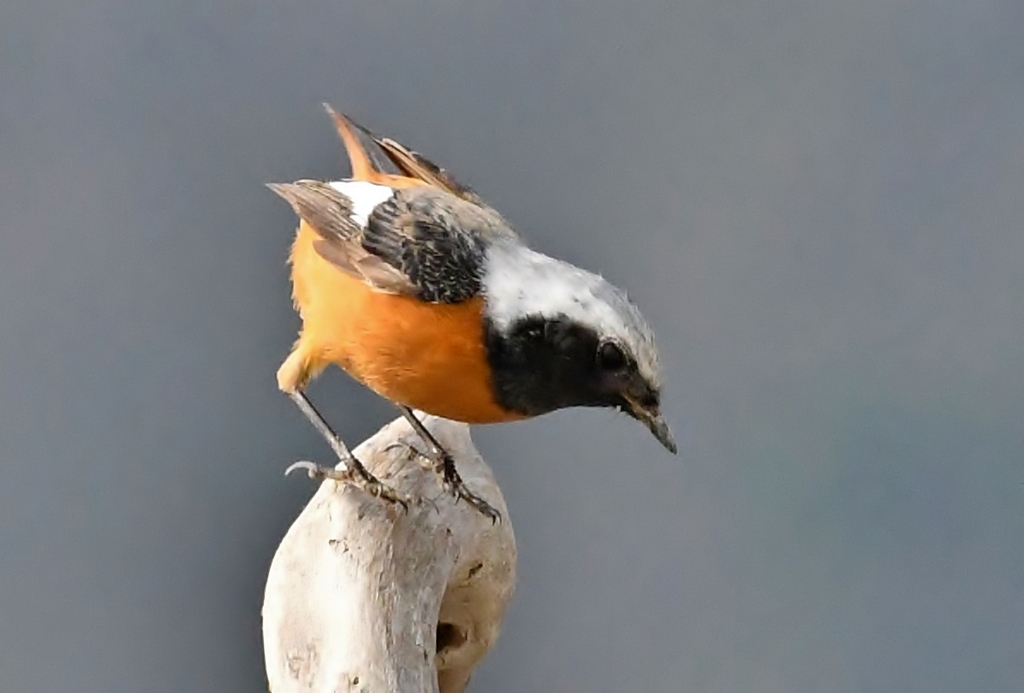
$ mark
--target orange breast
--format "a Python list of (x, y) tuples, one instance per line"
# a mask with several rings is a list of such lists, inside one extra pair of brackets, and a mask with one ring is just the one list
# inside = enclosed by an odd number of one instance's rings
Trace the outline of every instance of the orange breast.
[(319, 256), (312, 245), (318, 235), (302, 222), (291, 254), (295, 301), (304, 322), (299, 342), (313, 369), (332, 362), (387, 399), (446, 418), (472, 423), (491, 423), (524, 418), (501, 408), (494, 400), (490, 371), (483, 342), (482, 299), (477, 298), (458, 304), (428, 304), (411, 297), (377, 293), (361, 280), (345, 273)]

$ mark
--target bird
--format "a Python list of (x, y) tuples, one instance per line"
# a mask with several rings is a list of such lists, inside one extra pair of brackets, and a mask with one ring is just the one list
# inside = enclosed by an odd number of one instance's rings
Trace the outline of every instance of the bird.
[[(381, 498), (405, 505), (411, 500), (375, 477), (357, 460), (304, 393), (308, 383), (332, 364), (398, 407), (428, 449), (420, 454), (431, 460), (446, 489), (494, 521), (501, 518), (495, 509), (465, 486), (452, 459), (421, 422), (417, 411), (470, 424), (493, 424), (532, 418), (568, 407), (615, 408), (644, 424), (667, 451), (678, 452), (670, 428), (661, 412), (662, 375), (653, 329), (624, 291), (599, 275), (532, 249), (513, 225), (474, 191), (420, 153), (368, 129), (324, 103), (349, 158), (351, 177), (335, 181), (301, 180), (267, 185), (289, 204), (300, 219), (289, 255), (293, 303), (301, 318), (299, 336), (277, 372), (278, 387), (292, 399), (344, 463), (343, 471), (302, 462), (310, 475), (352, 483)], [(387, 172), (379, 154), (363, 146), (365, 137), (399, 172)]]

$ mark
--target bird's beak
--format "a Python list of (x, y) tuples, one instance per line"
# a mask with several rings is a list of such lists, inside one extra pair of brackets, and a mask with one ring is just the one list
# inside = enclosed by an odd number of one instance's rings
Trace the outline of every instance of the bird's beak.
[(667, 423), (657, 407), (648, 408), (641, 405), (636, 400), (628, 399), (629, 407), (629, 413), (644, 424), (664, 447), (673, 454), (677, 454), (677, 445)]

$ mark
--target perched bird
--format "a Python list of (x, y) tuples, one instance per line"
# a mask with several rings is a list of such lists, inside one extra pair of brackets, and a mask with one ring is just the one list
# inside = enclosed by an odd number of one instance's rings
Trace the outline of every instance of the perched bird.
[[(398, 407), (428, 445), (430, 458), (449, 489), (495, 520), (498, 513), (464, 486), (453, 461), (417, 418), (412, 409), (471, 424), (509, 422), (573, 406), (617, 408), (645, 424), (663, 446), (675, 454), (677, 448), (660, 410), (661, 378), (654, 332), (624, 292), (597, 275), (531, 249), (506, 220), (475, 193), (426, 158), (391, 139), (377, 136), (325, 105), (349, 155), (352, 177), (331, 183), (307, 180), (268, 186), (291, 205), (300, 219), (290, 258), (294, 302), (303, 320), (299, 338), (277, 373), (279, 387), (295, 401), (346, 465), (342, 473), (306, 464), (312, 474), (351, 481), (386, 499), (407, 501), (375, 478), (356, 460), (303, 393), (304, 387), (328, 365), (334, 364)], [(360, 131), (385, 154), (400, 174), (388, 173), (363, 147)]]

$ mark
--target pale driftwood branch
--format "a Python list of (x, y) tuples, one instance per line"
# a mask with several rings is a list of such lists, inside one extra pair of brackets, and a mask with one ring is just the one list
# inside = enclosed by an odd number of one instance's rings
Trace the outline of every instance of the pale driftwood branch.
[(423, 447), (403, 419), (392, 422), (354, 451), (370, 470), (398, 490), (425, 500), (410, 507), (407, 513), (350, 486), (325, 481), (285, 535), (271, 563), (263, 607), (263, 635), (268, 678), (272, 693), (329, 693), (364, 690), (368, 693), (461, 693), (473, 669), (494, 642), (514, 584), (516, 549), (507, 509), (491, 471), (476, 451), (465, 425), (425, 416), (426, 425), (453, 456), (467, 485), (502, 513), (503, 521), (495, 525), (463, 501), (456, 504), (427, 465), (403, 443)]

